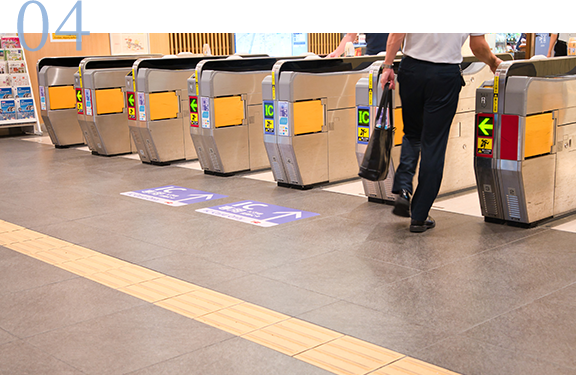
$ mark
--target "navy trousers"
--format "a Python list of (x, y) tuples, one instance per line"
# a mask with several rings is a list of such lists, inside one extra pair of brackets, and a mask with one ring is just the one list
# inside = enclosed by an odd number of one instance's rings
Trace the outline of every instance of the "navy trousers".
[(399, 91), (402, 104), (402, 112), (404, 127), (404, 135), (402, 141), (400, 162), (396, 171), (392, 191), (397, 194), (403, 189), (413, 193), (413, 180), (419, 157), (420, 157), (418, 184), (411, 201), (411, 219), (422, 221), (426, 219), (434, 201), (438, 194), (442, 180), (445, 159), (445, 155), (451, 124), (455, 115), (462, 83), (459, 64), (441, 64), (422, 61), (405, 56), (402, 61), (398, 73)]

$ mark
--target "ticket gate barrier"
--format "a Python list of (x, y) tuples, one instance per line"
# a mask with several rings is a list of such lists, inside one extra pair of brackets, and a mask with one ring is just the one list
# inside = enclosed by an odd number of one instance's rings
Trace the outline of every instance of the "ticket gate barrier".
[[(475, 107), (476, 88), (484, 81), (492, 78), (493, 74), (487, 65), (481, 62), (475, 56), (465, 56), (461, 65), (463, 77), (466, 84), (460, 91), (457, 110), (451, 126), (447, 147), (444, 172), (439, 194), (447, 194), (475, 187), (476, 182), (474, 171), (472, 150), (474, 145)], [(360, 79), (356, 86), (357, 123), (356, 142), (356, 154), (359, 166), (362, 162), (369, 138), (374, 126), (376, 113), (382, 93), (380, 82), (383, 61), (377, 61), (371, 67), (372, 72), (368, 77)], [(394, 113), (394, 139), (388, 176), (385, 180), (376, 182), (362, 179), (364, 191), (369, 201), (378, 203), (393, 204), (396, 198), (392, 191), (392, 187), (396, 168), (399, 163), (403, 133), (403, 128), (401, 102), (399, 94), (399, 83), (393, 97)], [(498, 54), (499, 58), (505, 61), (512, 60), (512, 54)], [(400, 61), (395, 61), (395, 71), (398, 67)], [(413, 183), (415, 188), (417, 184), (416, 178)]]
[(370, 65), (375, 61), (384, 60), (384, 56), (366, 56), (362, 57), (332, 58), (309, 58), (290, 61), (280, 61), (275, 64), (270, 75), (262, 81), (263, 104), (266, 112), (264, 118), (264, 143), (275, 180), (279, 186), (292, 187), (306, 189), (323, 182), (334, 182), (353, 178), (357, 176), (358, 170), (355, 153), (355, 85), (360, 78), (368, 76)]
[(561, 57), (553, 59), (506, 62), (500, 65), (493, 80), (484, 82), (476, 94), (476, 120), (474, 161), (477, 186), (482, 213), (486, 221), (513, 224), (525, 227), (534, 226), (548, 219), (559, 217), (576, 210), (576, 198), (574, 166), (576, 162), (576, 99), (573, 94), (576, 89), (576, 57)]
[(197, 64), (194, 75), (188, 81), (188, 91), (190, 102), (190, 132), (201, 166), (205, 173), (228, 176), (241, 171), (266, 169), (270, 167), (264, 144), (262, 128), (263, 120), (262, 91), (262, 81), (270, 72), (275, 63), (282, 59), (294, 59), (298, 57), (276, 58), (272, 57), (250, 58), (239, 58), (216, 60), (203, 60)]
[(132, 80), (133, 87), (126, 95), (133, 95), (135, 99), (135, 116), (128, 114), (129, 127), (140, 158), (142, 162), (158, 165), (166, 165), (175, 161), (196, 159), (197, 155), (190, 134), (190, 110), (187, 85), (188, 78), (193, 74), (197, 64), (206, 59), (222, 59), (229, 56), (208, 56), (204, 57), (172, 57), (139, 59), (133, 64), (131, 75), (126, 75), (125, 82), (128, 87)]
[(136, 149), (131, 139), (126, 117), (128, 111), (127, 100), (125, 93), (125, 77), (130, 71), (135, 61), (140, 58), (161, 56), (157, 55), (138, 56), (125, 56), (97, 57), (83, 59), (79, 66), (78, 80), (82, 89), (76, 91), (78, 120), (88, 145), (93, 154), (97, 155), (110, 156), (131, 153)]
[(85, 57), (47, 57), (39, 60), (37, 64), (37, 68), (40, 102), (40, 113), (51, 140), (55, 147), (60, 148), (84, 144), (85, 142), (83, 134), (77, 120), (75, 80), (74, 74), (78, 71), (78, 67), (80, 63)]

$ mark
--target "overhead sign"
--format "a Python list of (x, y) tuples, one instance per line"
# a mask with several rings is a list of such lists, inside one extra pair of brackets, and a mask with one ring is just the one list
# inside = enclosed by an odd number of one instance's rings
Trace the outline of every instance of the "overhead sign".
[(136, 102), (135, 93), (133, 92), (128, 92), (126, 93), (127, 97), (128, 118), (130, 120), (136, 120)]
[(296, 210), (284, 207), (258, 202), (248, 200), (229, 204), (225, 204), (213, 207), (195, 210), (198, 212), (204, 213), (246, 223), (262, 227), (269, 227), (278, 225), (319, 215), (320, 214), (304, 211)]
[(76, 95), (77, 109), (77, 113), (80, 115), (84, 114), (83, 104), (82, 95), (82, 89), (80, 88), (76, 88)]
[(494, 114), (481, 114), (483, 113), (477, 115), (476, 124), (476, 155), (482, 157), (493, 157), (493, 142), (494, 138), (493, 134), (494, 126)]
[(274, 119), (274, 102), (272, 101), (263, 101), (264, 119), (264, 134), (271, 134), (271, 135), (275, 134)]
[(195, 96), (190, 96), (189, 98), (190, 110), (190, 121), (191, 127), (199, 127), (199, 119), (198, 102), (198, 98)]
[(195, 203), (208, 201), (227, 197), (228, 196), (218, 194), (170, 185), (162, 187), (141, 190), (130, 192), (120, 193), (123, 195), (154, 202), (177, 207)]

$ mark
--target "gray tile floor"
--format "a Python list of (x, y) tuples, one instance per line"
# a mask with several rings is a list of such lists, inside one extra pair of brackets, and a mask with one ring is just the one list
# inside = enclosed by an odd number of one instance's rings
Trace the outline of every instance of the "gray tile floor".
[[(367, 202), (363, 198), (316, 189), (303, 191), (281, 188), (272, 183), (239, 177), (221, 178), (174, 166), (157, 167), (122, 157), (99, 157), (77, 149), (56, 149), (50, 145), (22, 141), (20, 137), (0, 137), (0, 219), (71, 242), (373, 343), (463, 374), (576, 374), (576, 234), (552, 230), (549, 225), (528, 230), (485, 223), (481, 218), (434, 210), (437, 227), (423, 234), (409, 234), (407, 220), (393, 216), (390, 207)], [(325, 371), (269, 349), (163, 309), (6, 248), (0, 247), (0, 374), (321, 374)], [(200, 208), (243, 200), (252, 200), (319, 213), (314, 217), (265, 229), (196, 212)], [(172, 207), (120, 195), (120, 193), (172, 184), (229, 196), (219, 201)]]

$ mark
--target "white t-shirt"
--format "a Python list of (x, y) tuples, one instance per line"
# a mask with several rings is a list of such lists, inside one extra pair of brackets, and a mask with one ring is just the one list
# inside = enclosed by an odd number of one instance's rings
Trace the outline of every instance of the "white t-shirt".
[(416, 59), (437, 63), (448, 63), (457, 64), (461, 63), (463, 59), (461, 49), (469, 35), (477, 36), (485, 34), (455, 33), (407, 33), (404, 42), (403, 54)]
[(568, 43), (570, 38), (572, 37), (576, 37), (576, 34), (572, 33), (559, 33), (558, 36), (558, 40), (564, 41), (564, 42)]

